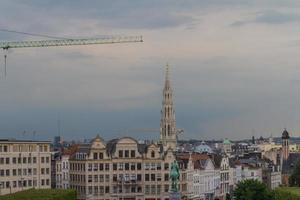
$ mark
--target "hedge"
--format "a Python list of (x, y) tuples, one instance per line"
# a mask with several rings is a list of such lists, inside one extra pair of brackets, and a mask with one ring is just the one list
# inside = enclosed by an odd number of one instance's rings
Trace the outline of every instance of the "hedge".
[(11, 194), (0, 196), (0, 200), (75, 200), (76, 198), (76, 194), (75, 190), (66, 189), (68, 190), (62, 189), (28, 189), (30, 190), (26, 190), (18, 192)]

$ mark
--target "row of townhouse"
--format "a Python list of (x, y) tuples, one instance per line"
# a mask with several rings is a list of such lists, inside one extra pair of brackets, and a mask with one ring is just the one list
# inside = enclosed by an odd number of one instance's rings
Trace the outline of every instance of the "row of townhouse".
[(158, 144), (141, 144), (132, 138), (126, 137), (118, 139), (114, 139), (106, 143), (98, 135), (91, 143), (78, 145), (71, 150), (64, 150), (62, 155), (56, 158), (56, 188), (72, 188), (77, 190), (77, 199), (118, 199), (122, 198), (130, 200), (131, 199), (150, 200), (148, 199), (164, 200), (169, 199), (170, 187), (169, 175), (170, 169), (170, 165), (176, 158), (180, 168), (180, 176), (179, 189), (183, 199), (225, 199), (227, 193), (232, 195), (234, 188), (240, 181), (248, 179), (254, 179), (265, 182), (272, 189), (281, 185), (280, 167), (272, 165), (272, 162), (263, 165), (261, 160), (257, 161), (250, 159), (234, 159), (225, 154), (189, 153), (175, 153), (171, 149), (164, 151), (162, 145)]

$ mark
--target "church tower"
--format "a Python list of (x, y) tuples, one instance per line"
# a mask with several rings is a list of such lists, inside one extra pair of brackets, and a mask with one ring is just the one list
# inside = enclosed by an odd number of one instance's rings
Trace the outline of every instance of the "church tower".
[(289, 155), (289, 134), (286, 129), (285, 129), (282, 134), (282, 155), (283, 161), (286, 161), (288, 159)]
[(171, 150), (176, 150), (177, 142), (177, 137), (175, 119), (175, 112), (173, 106), (173, 100), (172, 98), (173, 94), (169, 77), (169, 66), (167, 63), (166, 67), (165, 84), (163, 90), (163, 97), (161, 113), (160, 132), (160, 136), (161, 142), (163, 145), (165, 151), (169, 148), (173, 149)]

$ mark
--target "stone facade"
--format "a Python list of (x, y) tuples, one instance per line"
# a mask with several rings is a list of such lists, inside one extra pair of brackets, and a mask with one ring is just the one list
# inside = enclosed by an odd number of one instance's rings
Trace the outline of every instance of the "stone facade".
[[(75, 155), (70, 158), (70, 187), (77, 190), (78, 199), (136, 199), (168, 199), (170, 185), (169, 178), (170, 164), (174, 161), (175, 157), (171, 149), (164, 151), (162, 146), (157, 144), (149, 144), (151, 145), (140, 144), (132, 138), (126, 137), (118, 139), (114, 139), (106, 143), (98, 136), (89, 144), (81, 145)], [(186, 185), (180, 183), (179, 187), (181, 191), (186, 190)], [(182, 174), (181, 180), (186, 178)]]
[(27, 189), (32, 188), (46, 189), (51, 187), (51, 163), (50, 142), (43, 141), (9, 140), (0, 140), (0, 195), (8, 194)]

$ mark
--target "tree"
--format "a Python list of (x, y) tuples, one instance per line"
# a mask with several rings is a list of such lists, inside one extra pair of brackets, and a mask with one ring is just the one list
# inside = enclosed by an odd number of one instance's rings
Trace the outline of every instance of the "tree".
[(271, 200), (272, 198), (271, 192), (268, 190), (265, 184), (258, 181), (259, 180), (254, 180), (250, 179), (249, 180), (245, 180), (238, 183), (236, 188), (234, 192), (234, 196), (236, 200)]
[(227, 200), (231, 200), (231, 195), (228, 193), (226, 193), (225, 199)]
[(299, 188), (300, 184), (300, 159), (296, 164), (292, 174), (289, 181), (291, 186), (298, 186)]

